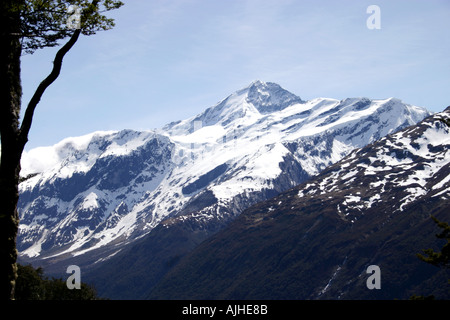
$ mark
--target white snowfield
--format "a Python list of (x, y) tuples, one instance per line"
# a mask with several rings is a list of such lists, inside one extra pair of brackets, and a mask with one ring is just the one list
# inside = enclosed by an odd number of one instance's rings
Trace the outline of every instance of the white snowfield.
[(339, 190), (339, 185), (353, 183), (357, 175), (372, 176), (375, 181), (370, 183), (368, 188), (374, 195), (365, 200), (361, 199), (361, 193), (345, 195), (345, 201), (336, 205), (337, 212), (345, 216), (349, 214), (349, 209), (360, 209), (361, 213), (383, 200), (381, 195), (389, 195), (394, 200), (391, 191), (395, 188), (403, 186), (404, 194), (396, 200), (398, 208), (393, 209), (392, 213), (404, 211), (405, 206), (421, 197), (430, 194), (432, 198), (439, 197), (444, 200), (450, 199), (450, 175), (443, 174), (439, 171), (450, 164), (450, 128), (440, 120), (445, 119), (450, 119), (450, 110), (435, 114), (420, 124), (423, 127), (416, 126), (394, 133), (387, 137), (383, 137), (376, 146), (376, 157), (368, 157), (371, 163), (363, 163), (358, 160), (366, 157), (361, 149), (355, 150), (338, 170), (326, 175), (315, 184), (308, 184), (297, 194), (300, 198), (311, 195), (326, 195), (331, 192)]
[[(220, 215), (234, 197), (251, 192), (274, 188), (274, 180), (282, 174), (280, 164), (288, 158), (300, 165), (305, 174), (312, 176), (341, 159), (356, 148), (362, 147), (400, 128), (414, 124), (431, 114), (426, 109), (406, 104), (395, 98), (376, 100), (365, 98), (354, 98), (343, 100), (320, 98), (304, 101), (276, 84), (255, 81), (202, 113), (189, 119), (169, 124), (159, 130), (139, 132), (130, 130), (97, 132), (80, 137), (68, 138), (53, 146), (37, 148), (25, 153), (22, 158), (22, 176), (37, 174), (20, 185), (21, 198), (19, 204), (21, 221), (18, 242), (21, 255), (41, 258), (69, 253), (79, 255), (99, 247), (123, 242), (141, 237), (149, 232), (165, 218), (175, 216), (200, 193), (209, 190), (218, 199), (214, 214)], [(359, 201), (354, 197), (346, 200), (350, 204)], [(201, 180), (209, 179), (203, 186)], [(292, 187), (298, 182), (292, 181)], [(212, 214), (210, 209), (206, 216)]]

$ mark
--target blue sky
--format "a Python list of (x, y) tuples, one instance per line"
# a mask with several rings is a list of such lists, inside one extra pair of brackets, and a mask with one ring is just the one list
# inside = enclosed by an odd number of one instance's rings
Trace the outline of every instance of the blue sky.
[[(434, 112), (441, 111), (450, 104), (450, 0), (221, 0), (122, 0), (126, 5), (110, 14), (116, 21), (116, 28), (90, 37), (82, 36), (71, 51), (66, 55), (60, 77), (46, 92), (37, 109), (26, 149), (54, 144), (66, 137), (83, 135), (98, 130), (151, 129), (195, 115), (256, 79), (277, 83), (305, 100), (321, 97), (341, 99), (349, 97), (387, 98), (396, 97), (407, 103), (425, 107)], [(27, 103), (39, 83), (50, 72), (54, 56), (58, 48), (49, 48), (22, 57), (23, 106)], [(370, 16), (366, 11), (368, 5), (378, 5), (381, 11), (381, 29), (370, 30), (365, 23)]]

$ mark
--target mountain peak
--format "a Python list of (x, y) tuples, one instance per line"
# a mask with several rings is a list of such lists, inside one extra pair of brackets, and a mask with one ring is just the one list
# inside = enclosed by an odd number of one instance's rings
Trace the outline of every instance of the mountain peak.
[(281, 110), (293, 104), (298, 103), (305, 103), (301, 98), (286, 90), (279, 85), (275, 83), (269, 82), (264, 82), (260, 80), (254, 80), (248, 87), (243, 90), (247, 90), (247, 102), (253, 104), (256, 108), (261, 114), (265, 114)]
[(249, 87), (254, 86), (262, 86), (266, 85), (266, 82), (262, 81), (258, 79), (253, 81), (252, 81), (249, 86)]
[(224, 127), (237, 120), (245, 118), (256, 119), (263, 115), (269, 114), (278, 111), (280, 111), (294, 104), (305, 103), (302, 99), (294, 94), (286, 90), (276, 83), (255, 80), (245, 87), (236, 91), (215, 105), (194, 117), (183, 121), (172, 123), (164, 127), (164, 130), (174, 133), (176, 132), (180, 133), (184, 131), (191, 133), (193, 132), (193, 123), (196, 121), (201, 121), (203, 126), (210, 126), (221, 122)]
[(319, 98), (305, 102), (277, 84), (257, 80), (194, 117), (170, 124), (156, 131), (142, 132), (127, 130), (70, 139), (60, 145), (24, 154), (22, 173), (41, 173), (20, 184), (21, 231), (18, 242), (21, 253), (33, 257), (69, 253), (84, 254), (91, 250), (115, 248), (110, 244), (123, 238), (131, 241), (150, 231), (167, 217), (180, 217), (192, 212), (202, 212), (201, 218), (219, 217), (217, 221), (231, 219), (250, 203), (264, 199), (299, 183), (345, 156), (355, 147), (362, 147), (391, 132), (415, 123), (426, 115), (426, 111), (402, 105), (409, 113), (399, 112), (396, 104), (389, 100), (351, 99), (343, 101)]

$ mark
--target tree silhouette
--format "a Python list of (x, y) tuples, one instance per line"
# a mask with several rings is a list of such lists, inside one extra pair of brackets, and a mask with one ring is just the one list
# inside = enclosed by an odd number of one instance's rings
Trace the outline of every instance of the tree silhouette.
[[(81, 35), (93, 35), (98, 31), (111, 29), (114, 25), (114, 21), (106, 17), (103, 13), (121, 7), (123, 3), (117, 0), (68, 0), (1, 0), (0, 5), (0, 77), (3, 83), (0, 87), (0, 129), (1, 147), (0, 170), (0, 298), (5, 299), (13, 299), (15, 283), (17, 276), (17, 259), (16, 238), (19, 222), (19, 216), (17, 210), (17, 204), (19, 196), (18, 187), (20, 179), (20, 161), (30, 130), (35, 109), (45, 91), (59, 76), (64, 56), (73, 46)], [(55, 57), (51, 73), (41, 82), (26, 108), (23, 120), (19, 119), (22, 101), (21, 72), (20, 60), (23, 53), (30, 54), (41, 48), (52, 47), (59, 45), (60, 41), (69, 37), (68, 41), (60, 48)]]
[(95, 288), (92, 287), (85, 283), (81, 283), (80, 289), (74, 289), (70, 290), (66, 285), (66, 282), (60, 278), (51, 278), (44, 276), (44, 270), (40, 267), (35, 269), (30, 265), (22, 265), (18, 264), (18, 277), (16, 282), (15, 295), (15, 299), (20, 300), (99, 300)]
[(437, 238), (442, 239), (446, 239), (447, 243), (443, 246), (440, 252), (436, 252), (432, 249), (428, 249), (422, 250), (427, 256), (421, 254), (417, 254), (418, 258), (423, 261), (438, 267), (450, 268), (450, 226), (445, 222), (440, 221), (436, 218), (432, 216), (433, 221), (442, 229), (442, 232), (436, 235)]
[[(421, 253), (416, 254), (419, 259), (425, 262), (433, 265), (437, 267), (450, 268), (450, 226), (445, 222), (440, 221), (432, 215), (431, 217), (433, 220), (442, 230), (442, 232), (436, 235), (437, 238), (442, 239), (446, 239), (447, 243), (443, 246), (440, 252), (437, 252), (432, 249), (425, 249), (421, 251), (426, 255), (420, 254)], [(409, 298), (412, 300), (434, 300), (435, 298), (433, 295), (429, 296), (421, 296), (414, 295)], [(450, 285), (450, 278), (448, 281)]]

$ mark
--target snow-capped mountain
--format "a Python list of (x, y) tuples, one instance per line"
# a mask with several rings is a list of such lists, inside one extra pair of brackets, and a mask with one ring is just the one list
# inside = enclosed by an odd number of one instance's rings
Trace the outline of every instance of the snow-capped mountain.
[[(22, 161), (22, 176), (29, 177), (20, 186), (19, 210), (21, 221), (18, 239), (18, 248), (23, 259), (51, 261), (91, 253), (96, 249), (109, 248), (108, 255), (114, 255), (126, 244), (147, 234), (162, 222), (166, 228), (180, 221), (205, 224), (206, 229), (209, 221), (228, 222), (252, 204), (273, 196), (304, 181), (347, 155), (355, 148), (361, 147), (401, 128), (417, 123), (431, 113), (422, 108), (406, 104), (397, 99), (372, 100), (367, 98), (353, 98), (342, 100), (321, 98), (305, 101), (275, 84), (255, 81), (197, 116), (170, 124), (158, 130), (142, 132), (127, 130), (112, 132), (97, 132), (86, 136), (66, 139), (53, 146), (34, 149), (24, 154)], [(104, 261), (106, 251), (95, 261)]]
[(157, 188), (173, 165), (171, 161), (172, 145), (168, 138), (151, 132), (137, 132), (126, 130), (118, 132), (99, 132), (83, 137), (67, 139), (52, 147), (33, 149), (25, 156), (23, 162), (32, 161), (28, 167), (35, 170), (44, 167), (44, 171), (21, 183), (20, 207), (21, 211), (20, 248), (27, 247), (22, 253), (31, 257), (39, 255), (44, 251), (59, 249), (74, 251), (78, 250), (90, 240), (90, 246), (101, 246), (117, 239), (125, 239), (133, 232), (132, 225), (138, 223), (151, 227), (157, 224), (158, 215), (138, 215), (136, 206), (145, 202)]
[[(308, 183), (298, 193), (299, 198), (307, 198), (322, 194), (340, 193), (343, 201), (334, 205), (335, 209), (342, 219), (347, 220), (353, 223), (366, 212), (370, 209), (390, 203), (390, 214), (395, 214), (405, 211), (411, 204), (425, 196), (445, 200), (450, 200), (450, 127), (445, 123), (450, 117), (450, 107), (444, 111), (431, 116), (417, 125), (392, 134), (382, 138), (375, 144), (353, 152), (336, 166), (327, 168), (314, 182)], [(354, 193), (349, 193), (344, 186), (351, 186), (355, 182), (359, 183), (358, 191)]]
[[(147, 290), (143, 297), (149, 299), (229, 299), (233, 300), (272, 299), (408, 299), (414, 295), (434, 295), (437, 300), (450, 298), (448, 287), (449, 269), (428, 264), (418, 259), (417, 254), (428, 248), (444, 253), (445, 238), (439, 239), (436, 235), (444, 232), (430, 219), (430, 215), (447, 224), (450, 218), (450, 106), (444, 111), (430, 116), (419, 123), (387, 136), (363, 148), (354, 150), (342, 160), (328, 167), (315, 177), (270, 199), (250, 207), (225, 228), (201, 244), (182, 260), (154, 287)], [(369, 285), (373, 272), (369, 271), (369, 265), (378, 267), (380, 278), (378, 288)]]

